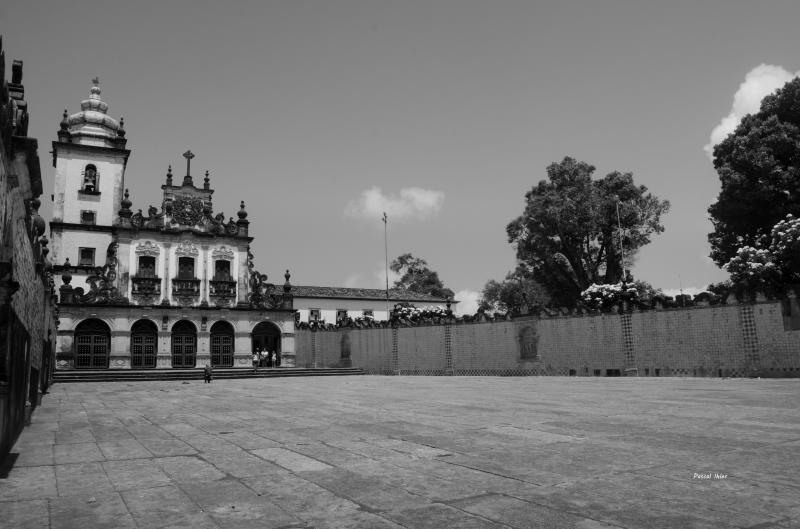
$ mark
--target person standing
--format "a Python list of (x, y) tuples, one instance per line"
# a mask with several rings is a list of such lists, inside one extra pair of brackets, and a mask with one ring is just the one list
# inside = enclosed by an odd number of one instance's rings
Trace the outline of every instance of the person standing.
[(208, 363), (206, 363), (204, 369), (204, 373), (205, 383), (211, 383), (213, 376), (213, 370), (212, 366)]
[(253, 366), (253, 372), (257, 374), (258, 365), (260, 358), (260, 351), (255, 351), (253, 354), (252, 360)]
[(267, 360), (266, 365), (269, 369), (270, 368), (272, 367), (273, 359), (273, 355), (272, 351), (268, 351), (267, 354)]

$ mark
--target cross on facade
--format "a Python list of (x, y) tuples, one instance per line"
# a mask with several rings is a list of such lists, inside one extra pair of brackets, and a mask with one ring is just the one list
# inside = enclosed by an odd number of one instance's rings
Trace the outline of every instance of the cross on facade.
[(183, 155), (187, 161), (187, 170), (186, 175), (184, 178), (184, 184), (192, 184), (192, 181), (190, 171), (190, 166), (191, 160), (196, 156), (188, 149)]

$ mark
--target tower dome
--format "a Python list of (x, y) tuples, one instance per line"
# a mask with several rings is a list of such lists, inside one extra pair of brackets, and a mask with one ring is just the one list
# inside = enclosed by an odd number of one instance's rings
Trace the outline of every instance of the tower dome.
[(94, 78), (89, 98), (81, 102), (81, 111), (71, 115), (66, 120), (70, 141), (79, 144), (112, 147), (120, 146), (120, 141), (124, 146), (124, 131), (120, 134), (121, 127), (119, 122), (107, 114), (108, 104), (101, 99), (100, 94), (99, 80)]

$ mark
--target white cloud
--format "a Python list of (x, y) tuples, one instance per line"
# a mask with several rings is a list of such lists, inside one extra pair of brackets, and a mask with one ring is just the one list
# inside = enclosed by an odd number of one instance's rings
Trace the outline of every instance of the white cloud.
[(380, 187), (373, 187), (362, 192), (358, 198), (349, 202), (345, 208), (345, 215), (351, 217), (379, 221), (385, 211), (390, 221), (400, 221), (410, 219), (425, 219), (438, 213), (441, 209), (445, 196), (443, 192), (413, 187), (401, 189), (399, 195), (384, 195)]
[(478, 301), (482, 294), (479, 292), (468, 290), (460, 290), (454, 294), (454, 299), (460, 302), (455, 305), (455, 313), (459, 315), (472, 315), (476, 313), (478, 308)]
[(734, 131), (736, 127), (745, 115), (757, 112), (760, 108), (760, 103), (765, 96), (772, 93), (789, 81), (800, 74), (800, 72), (792, 73), (781, 66), (761, 64), (746, 74), (745, 79), (740, 85), (734, 96), (731, 110), (711, 132), (710, 142), (703, 147), (710, 159), (713, 155), (713, 147), (720, 142), (729, 134)]

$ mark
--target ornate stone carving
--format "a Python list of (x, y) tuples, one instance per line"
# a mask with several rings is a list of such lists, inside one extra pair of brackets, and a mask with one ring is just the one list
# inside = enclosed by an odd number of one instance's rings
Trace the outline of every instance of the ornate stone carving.
[(131, 276), (132, 292), (132, 297), (139, 305), (153, 305), (161, 298), (161, 278), (157, 277), (141, 277)]
[(74, 288), (72, 302), (78, 304), (129, 304), (128, 299), (120, 294), (115, 284), (117, 274), (116, 270), (118, 262), (117, 255), (118, 242), (114, 241), (108, 246), (105, 265), (101, 267), (97, 267), (92, 275), (87, 277), (86, 281), (90, 286), (89, 292), (84, 293), (83, 288)]
[(234, 252), (230, 249), (225, 246), (222, 246), (212, 251), (212, 258), (215, 260), (222, 260), (233, 261), (234, 256)]
[(176, 256), (183, 257), (196, 257), (199, 255), (199, 251), (197, 247), (188, 240), (185, 240), (177, 245), (175, 252)]
[(254, 269), (253, 259), (253, 255), (248, 246), (249, 291), (248, 300), (251, 307), (255, 308), (274, 309), (291, 310), (293, 306), (293, 295), (287, 290), (281, 293), (275, 285), (267, 282), (267, 275), (260, 273)]
[(200, 198), (196, 198), (181, 195), (176, 197), (173, 203), (173, 210), (172, 214), (173, 220), (182, 225), (193, 226), (199, 224), (204, 216), (204, 211), (203, 202)]
[(138, 244), (135, 250), (136, 255), (141, 256), (158, 256), (160, 253), (160, 248), (156, 245), (149, 241), (145, 241), (145, 242)]

